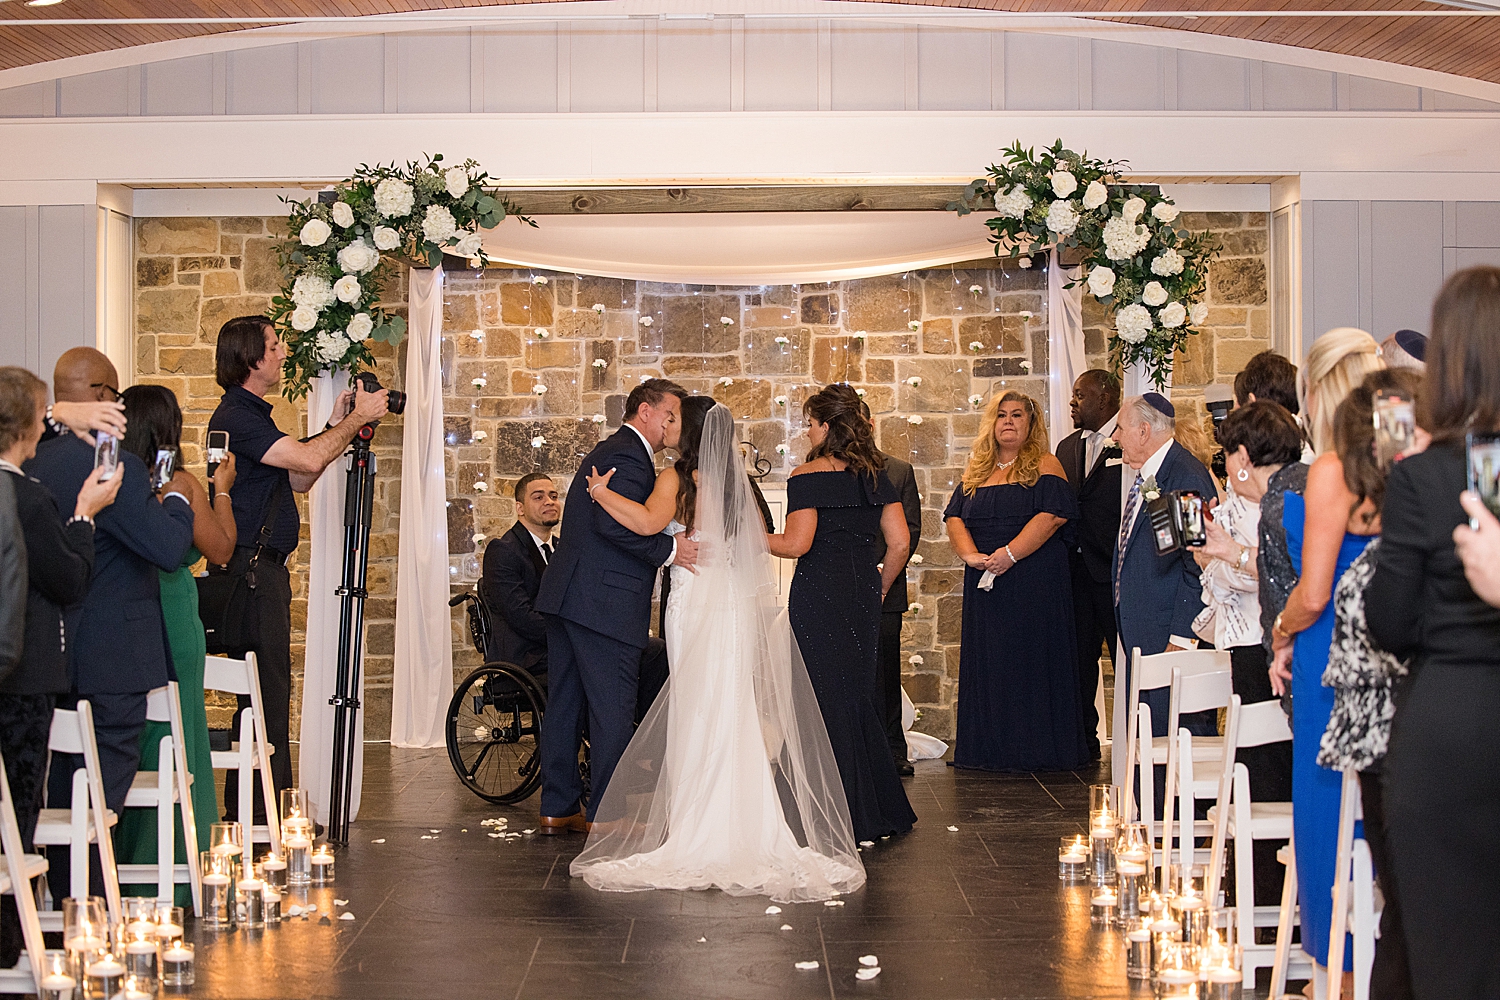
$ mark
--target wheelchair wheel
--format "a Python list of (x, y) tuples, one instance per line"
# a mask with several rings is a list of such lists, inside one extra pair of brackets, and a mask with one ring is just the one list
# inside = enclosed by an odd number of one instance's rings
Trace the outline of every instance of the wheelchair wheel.
[(450, 702), (445, 739), (451, 763), (463, 784), (484, 800), (499, 804), (510, 804), (524, 800), (536, 791), (541, 781), (539, 739), (545, 697), (535, 680), (525, 671), (510, 664), (496, 662), (477, 669), (462, 682)]

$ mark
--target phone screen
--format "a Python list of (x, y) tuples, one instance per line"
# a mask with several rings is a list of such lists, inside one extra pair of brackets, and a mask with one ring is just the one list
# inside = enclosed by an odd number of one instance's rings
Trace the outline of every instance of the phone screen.
[(1375, 457), (1381, 469), (1388, 468), (1397, 456), (1410, 449), (1415, 443), (1416, 426), (1413, 401), (1398, 394), (1375, 397), (1373, 404), (1374, 440)]
[(229, 437), (227, 431), (209, 431), (207, 437), (206, 457), (208, 474), (211, 478), (215, 474), (217, 467), (226, 457), (229, 446)]
[(1466, 460), (1468, 488), (1478, 494), (1489, 510), (1500, 518), (1500, 434), (1469, 433), (1466, 438)]
[(1189, 547), (1200, 547), (1206, 544), (1207, 536), (1204, 520), (1202, 496), (1193, 491), (1182, 491), (1177, 497), (1181, 518), (1181, 536), (1183, 545)]
[(158, 492), (171, 480), (175, 470), (175, 450), (160, 449), (156, 452), (156, 457), (152, 472), (152, 490)]
[(96, 448), (94, 464), (95, 468), (104, 468), (106, 472), (102, 478), (111, 479), (117, 474), (119, 463), (119, 440), (108, 433), (100, 431), (95, 434)]

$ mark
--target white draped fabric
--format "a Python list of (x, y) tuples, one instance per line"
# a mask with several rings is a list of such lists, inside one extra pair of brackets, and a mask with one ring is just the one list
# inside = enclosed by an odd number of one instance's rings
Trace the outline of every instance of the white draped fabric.
[(440, 353), (442, 332), (444, 272), (441, 268), (410, 271), (410, 291), (400, 505), (391, 739), (396, 747), (443, 747), (446, 710), (453, 693), (451, 612), (448, 607), (449, 581)]
[[(311, 532), (304, 669), (299, 751), (298, 784), (307, 790), (313, 819), (327, 823), (333, 735), (333, 709), (328, 702), (335, 692), (339, 630), (340, 601), (334, 592), (341, 582), (344, 541), (343, 521), (347, 463), (341, 458), (330, 465), (311, 490), (308, 503)], [(311, 430), (323, 427), (331, 417), (337, 396), (349, 386), (348, 373), (341, 370), (313, 379), (308, 405), (308, 425)], [(355, 745), (350, 818), (357, 816), (362, 782), (363, 716), (360, 712)]]
[(1078, 278), (1078, 268), (1062, 268), (1055, 248), (1049, 251), (1048, 272), (1049, 389), (1049, 432), (1054, 446), (1073, 429), (1069, 405), (1073, 383), (1087, 367), (1084, 344), (1081, 313), (1082, 286), (1064, 287), (1068, 282)]

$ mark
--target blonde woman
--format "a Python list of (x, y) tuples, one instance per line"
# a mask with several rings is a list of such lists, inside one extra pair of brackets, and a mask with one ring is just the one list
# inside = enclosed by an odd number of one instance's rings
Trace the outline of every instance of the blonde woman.
[(1060, 462), (1049, 452), (1048, 437), (1037, 402), (1021, 392), (1008, 391), (989, 400), (960, 486), (956, 489), (944, 514), (951, 545), (966, 565), (954, 765), (998, 771), (1055, 771), (1076, 769), (1089, 761), (1082, 728), (1068, 551), (1059, 531), (1078, 516), (1076, 502)]
[(1368, 332), (1355, 328), (1344, 327), (1331, 329), (1316, 339), (1298, 375), (1298, 394), (1305, 426), (1315, 452), (1320, 455), (1333, 450), (1334, 416), (1338, 406), (1369, 372), (1385, 367), (1378, 344)]

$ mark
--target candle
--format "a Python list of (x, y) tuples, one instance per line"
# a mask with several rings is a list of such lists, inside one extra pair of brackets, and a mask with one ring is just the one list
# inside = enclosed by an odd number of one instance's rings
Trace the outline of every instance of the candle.
[(162, 941), (170, 941), (182, 937), (183, 931), (183, 926), (175, 923), (168, 922), (157, 925), (155, 933), (158, 939)]
[(259, 929), (265, 927), (264, 910), (264, 884), (261, 880), (251, 877), (240, 880), (237, 885), (240, 898), (243, 902), (244, 912), (244, 926), (249, 929)]
[(103, 958), (88, 965), (86, 970), (87, 990), (90, 996), (113, 998), (122, 991), (126, 967), (111, 955), (106, 954)]
[(1209, 910), (1204, 899), (1195, 895), (1185, 895), (1176, 898), (1173, 905), (1177, 913), (1177, 919), (1181, 925), (1181, 941), (1200, 947), (1207, 944), (1211, 931)]
[(334, 883), (335, 871), (335, 859), (328, 847), (322, 846), (310, 858), (311, 865), (310, 874), (311, 883), (315, 885), (330, 885)]
[(147, 939), (136, 939), (127, 942), (125, 946), (125, 965), (128, 976), (133, 978), (144, 987), (149, 984), (153, 988), (157, 972), (157, 945), (154, 937)]
[(1122, 857), (1117, 863), (1116, 869), (1119, 883), (1120, 920), (1130, 920), (1141, 914), (1140, 900), (1141, 893), (1146, 884), (1146, 865), (1138, 861), (1126, 860)]
[(268, 884), (263, 891), (263, 898), (264, 920), (266, 924), (279, 924), (281, 920), (282, 895)]
[(1059, 880), (1066, 882), (1080, 881), (1087, 876), (1088, 852), (1088, 843), (1082, 835), (1060, 838), (1059, 855)]
[(287, 862), (279, 856), (274, 854), (268, 854), (261, 863), (262, 877), (268, 884), (279, 889), (284, 887), (287, 883)]
[(1114, 825), (1102, 826), (1096, 822), (1091, 832), (1091, 856), (1092, 860), (1091, 879), (1093, 886), (1113, 885), (1116, 875), (1114, 846), (1115, 836)]
[(300, 831), (288, 834), (282, 843), (286, 853), (287, 885), (306, 885), (310, 880), (310, 861), (311, 839)]
[(178, 987), (194, 985), (194, 952), (192, 946), (177, 941), (162, 952), (162, 985)]
[(1106, 890), (1093, 896), (1092, 903), (1091, 920), (1097, 926), (1109, 926), (1114, 922), (1117, 903), (1117, 895), (1112, 891)]
[(1152, 922), (1149, 928), (1151, 935), (1151, 966), (1153, 979), (1161, 972), (1168, 948), (1180, 943), (1181, 926), (1177, 921), (1165, 918)]
[(1207, 986), (1204, 992), (1205, 1000), (1238, 1000), (1242, 997), (1243, 977), (1240, 971), (1227, 966), (1220, 966), (1208, 970), (1205, 976)]
[(76, 984), (74, 977), (60, 972), (54, 972), (44, 976), (42, 983), (42, 1000), (73, 1000)]
[(1127, 946), (1127, 978), (1137, 980), (1149, 980), (1151, 976), (1151, 940), (1152, 936), (1148, 923), (1138, 922), (1130, 926), (1126, 934)]
[(232, 926), (236, 915), (232, 881), (229, 875), (219, 872), (211, 872), (202, 876), (203, 911), (201, 915), (201, 920), (204, 927), (220, 929)]

